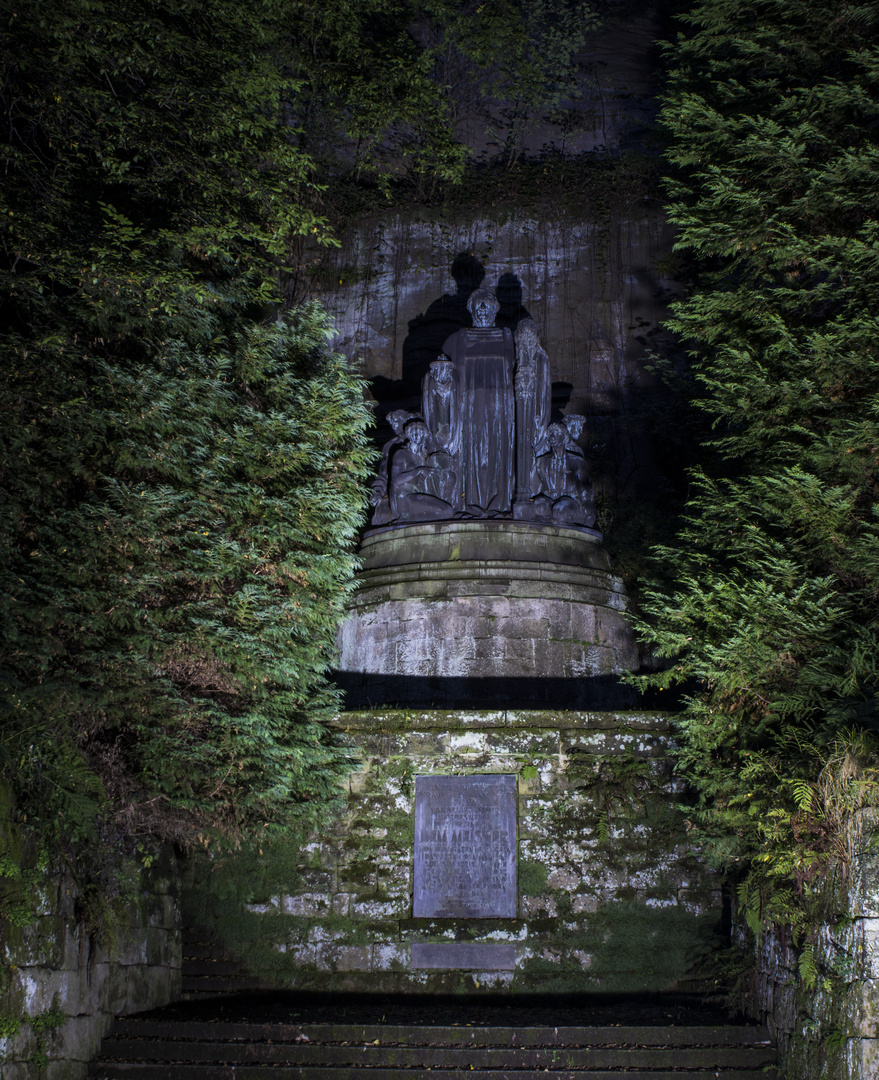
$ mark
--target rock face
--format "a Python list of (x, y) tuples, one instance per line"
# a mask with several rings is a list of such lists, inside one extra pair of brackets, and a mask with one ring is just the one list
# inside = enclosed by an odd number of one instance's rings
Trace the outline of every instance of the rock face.
[[(495, 292), (501, 303), (498, 325), (509, 325), (529, 315), (537, 324), (542, 342), (552, 360), (555, 379), (568, 384), (575, 412), (588, 403), (614, 408), (628, 378), (635, 376), (647, 333), (666, 315), (667, 302), (679, 286), (656, 267), (671, 245), (672, 231), (657, 212), (643, 210), (613, 224), (613, 238), (607, 237), (608, 221), (595, 221), (589, 208), (572, 205), (543, 215), (510, 207), (494, 213), (485, 210), (468, 220), (453, 219), (447, 210), (423, 210), (391, 215), (360, 225), (331, 256), (336, 283), (318, 292), (337, 320), (339, 349), (358, 361), (366, 374), (376, 380), (375, 394), (380, 401), (411, 396), (414, 405), (427, 367), (453, 332), (469, 324), (465, 301), (479, 283)], [(457, 261), (466, 253), (475, 261), (470, 267)]]
[(512, 329), (526, 317), (533, 318), (552, 367), (552, 415), (575, 413), (586, 415), (585, 449), (602, 460), (596, 484), (627, 500), (636, 500), (656, 487), (656, 451), (632, 408), (633, 392), (651, 392), (653, 377), (645, 368), (645, 355), (661, 334), (660, 325), (681, 286), (662, 268), (670, 259), (672, 232), (659, 211), (648, 206), (639, 195), (625, 216), (600, 218), (587, 200), (543, 209), (525, 209), (512, 205), (458, 213), (446, 208), (421, 208), (362, 222), (345, 237), (341, 249), (326, 254), (321, 286), (310, 291), (330, 309), (340, 333), (334, 347), (352, 358), (369, 379), (369, 391), (376, 403), (376, 439), (379, 446), (393, 435), (387, 416), (394, 410), (420, 411), (423, 379), (451, 335), (472, 324), (465, 303), (477, 285), (492, 289), (501, 304), (496, 325)]
[(364, 539), (362, 583), (340, 632), (340, 680), (352, 703), (435, 704), (451, 707), (462, 702), (488, 707), (558, 703), (560, 694), (567, 707), (606, 707), (631, 702), (631, 692), (619, 685), (616, 674), (637, 667), (637, 648), (624, 616), (625, 596), (621, 582), (611, 574), (607, 557), (594, 530), (505, 521), (464, 521), (420, 524), (372, 532)]

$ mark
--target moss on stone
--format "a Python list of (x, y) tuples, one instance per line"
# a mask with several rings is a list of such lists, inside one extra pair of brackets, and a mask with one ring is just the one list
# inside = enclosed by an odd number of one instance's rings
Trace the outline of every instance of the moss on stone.
[[(288, 837), (279, 847), (233, 857), (226, 867), (207, 859), (191, 887), (214, 894), (198, 901), (203, 921), (269, 985), (378, 991), (489, 992), (489, 982), (469, 973), (409, 971), (406, 949), (411, 941), (510, 941), (531, 953), (520, 971), (505, 974), (495, 989), (533, 991), (660, 989), (688, 976), (689, 954), (703, 949), (698, 922), (676, 902), (676, 890), (685, 879), (689, 890), (706, 875), (684, 846), (676, 794), (668, 790), (662, 731), (652, 727), (647, 714), (460, 712), (445, 710), (383, 710), (358, 714), (350, 739), (369, 749), (344, 813), (325, 824), (319, 837)], [(505, 772), (519, 776), (518, 892), (523, 901), (518, 920), (411, 919), (414, 832), (413, 797), (416, 776), (475, 772)], [(370, 965), (349, 971), (336, 970), (336, 964)], [(356, 957), (337, 950), (361, 950)]]
[(536, 860), (520, 859), (518, 865), (518, 888), (520, 896), (538, 896), (546, 892), (547, 886), (548, 871), (546, 866)]
[[(696, 916), (679, 906), (659, 907), (635, 900), (606, 902), (577, 929), (567, 930), (560, 944), (569, 953), (588, 958), (587, 981), (608, 993), (647, 993), (673, 989), (699, 975), (708, 958), (719, 945), (717, 915)], [(545, 965), (527, 961), (524, 969), (533, 975)], [(569, 967), (573, 961), (566, 959), (564, 964)]]

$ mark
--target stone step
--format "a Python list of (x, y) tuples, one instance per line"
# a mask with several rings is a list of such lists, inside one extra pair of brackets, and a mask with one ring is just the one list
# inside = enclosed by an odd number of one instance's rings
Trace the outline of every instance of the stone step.
[[(216, 1080), (287, 1080), (353, 1080), (354, 1068), (245, 1065), (224, 1065), (208, 1066), (196, 1063), (188, 1065), (119, 1063), (102, 1067), (91, 1075), (98, 1080)], [(617, 1069), (582, 1072), (570, 1070), (543, 1069), (539, 1070), (516, 1070), (514, 1080), (758, 1080), (771, 1080), (771, 1074), (752, 1070), (691, 1070), (684, 1073), (661, 1070), (638, 1070), (621, 1072)], [(446, 1080), (511, 1080), (510, 1073), (497, 1070), (468, 1069), (427, 1070)], [(407, 1069), (384, 1068), (370, 1068), (370, 1080), (411, 1080), (422, 1073)]]
[(242, 965), (236, 961), (224, 959), (201, 958), (185, 957), (183, 964), (184, 977), (192, 979), (208, 976), (215, 977), (237, 977), (242, 969)]
[(771, 1036), (766, 1028), (752, 1025), (622, 1026), (566, 1026), (562, 1027), (486, 1025), (300, 1024), (227, 1022), (117, 1018), (112, 1034), (115, 1038), (214, 1041), (239, 1041), (290, 1043), (318, 1042), (328, 1044), (347, 1042), (396, 1045), (585, 1046), (772, 1046)]
[(634, 1047), (618, 1045), (601, 1047), (546, 1046), (539, 1048), (519, 1048), (488, 1046), (447, 1047), (390, 1045), (386, 1043), (337, 1045), (310, 1043), (155, 1041), (133, 1043), (129, 1040), (107, 1039), (102, 1051), (103, 1056), (111, 1058), (129, 1057), (134, 1053), (143, 1061), (226, 1063), (239, 1062), (267, 1065), (353, 1066), (371, 1068), (391, 1066), (404, 1069), (476, 1069), (545, 1070), (549, 1068), (588, 1071), (604, 1069), (702, 1069), (757, 1068), (770, 1063), (774, 1055), (771, 1049), (748, 1047)]
[(216, 944), (209, 933), (201, 928), (196, 926), (189, 925), (181, 928), (181, 939), (185, 950), (189, 945), (200, 944), (207, 944), (215, 946)]
[(209, 1000), (225, 996), (257, 991), (263, 987), (261, 981), (247, 973), (240, 959), (228, 954), (221, 943), (210, 933), (197, 926), (189, 925), (182, 929), (183, 948), (181, 997), (185, 1001)]
[(183, 961), (185, 965), (195, 960), (206, 959), (216, 959), (220, 953), (220, 949), (215, 941), (202, 940), (186, 942), (183, 945)]
[(368, 1071), (373, 1080), (401, 1080), (432, 1072), (447, 1078), (462, 1077), (498, 1080), (513, 1073), (518, 1080), (620, 1080), (671, 1080), (684, 1074), (689, 1080), (752, 1080), (767, 1076), (776, 1055), (767, 1029), (740, 1025), (690, 1026), (590, 1026), (544, 1027), (257, 1023), (119, 1019), (90, 1075), (101, 1080), (159, 1080), (261, 1080), (270, 1076), (277, 1080), (349, 1080), (357, 1070)]
[(262, 988), (262, 983), (252, 975), (243, 974), (237, 975), (185, 975), (181, 976), (180, 987), (185, 1001), (190, 1001), (194, 998), (209, 997), (225, 997), (230, 994), (245, 994), (249, 990), (258, 990)]

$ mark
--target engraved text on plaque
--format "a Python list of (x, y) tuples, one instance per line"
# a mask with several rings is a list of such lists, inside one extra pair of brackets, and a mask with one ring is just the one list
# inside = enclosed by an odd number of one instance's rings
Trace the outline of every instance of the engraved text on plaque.
[(468, 776), (416, 776), (415, 821), (414, 916), (444, 918), (515, 918), (517, 913), (516, 869), (516, 777), (512, 775), (472, 775)]

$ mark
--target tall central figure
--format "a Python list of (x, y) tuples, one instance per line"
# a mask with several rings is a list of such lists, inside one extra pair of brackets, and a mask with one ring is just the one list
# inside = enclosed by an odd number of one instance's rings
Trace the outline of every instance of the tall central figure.
[(464, 513), (474, 517), (488, 517), (510, 513), (515, 491), (515, 410), (514, 387), (515, 349), (513, 336), (509, 329), (494, 326), (500, 303), (490, 291), (480, 288), (470, 296), (467, 306), (473, 320), (473, 327), (459, 330), (445, 341), (442, 352), (453, 361), (461, 409), (460, 486)]

